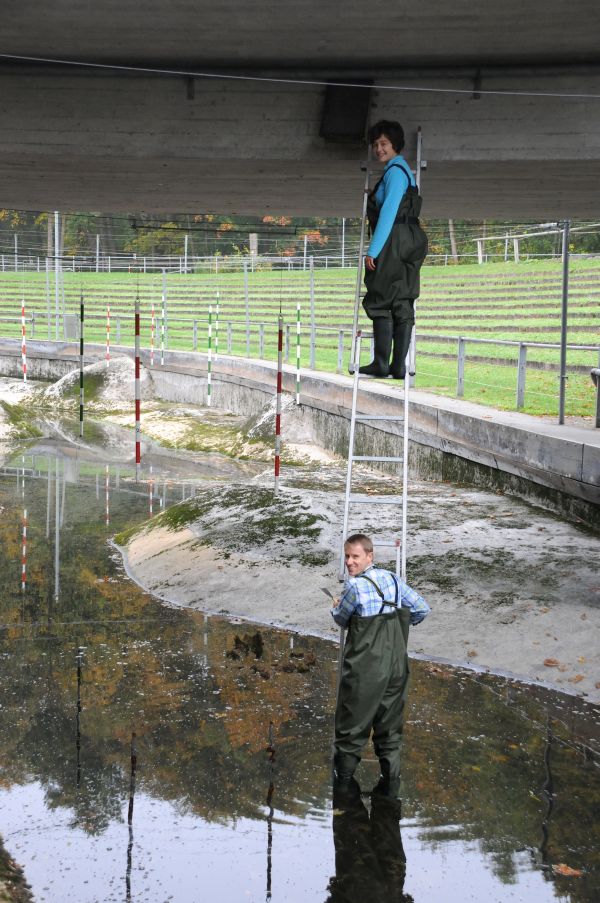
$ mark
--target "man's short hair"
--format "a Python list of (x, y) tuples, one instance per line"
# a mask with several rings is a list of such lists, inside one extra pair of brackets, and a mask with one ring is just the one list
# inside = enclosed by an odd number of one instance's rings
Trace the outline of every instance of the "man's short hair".
[(373, 553), (374, 548), (373, 543), (370, 537), (361, 533), (357, 533), (349, 536), (345, 541), (345, 545), (351, 545), (360, 544), (362, 547), (365, 553)]
[(369, 144), (373, 144), (377, 139), (383, 136), (387, 137), (394, 148), (395, 151), (399, 153), (404, 147), (405, 143), (404, 131), (401, 125), (398, 121), (380, 120), (371, 127), (368, 134)]

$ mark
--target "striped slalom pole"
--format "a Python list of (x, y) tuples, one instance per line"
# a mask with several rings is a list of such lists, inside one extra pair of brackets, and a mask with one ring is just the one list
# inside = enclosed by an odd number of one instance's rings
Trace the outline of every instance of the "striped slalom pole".
[(105, 466), (105, 524), (108, 526), (110, 523), (110, 475), (109, 466), (107, 463)]
[(140, 380), (140, 303), (138, 294), (135, 301), (135, 451), (136, 473), (136, 482), (139, 482), (140, 475), (141, 453), (141, 427), (140, 423), (141, 409)]
[(155, 308), (154, 301), (152, 301), (151, 314), (150, 346), (150, 366), (153, 367), (154, 365), (154, 351), (155, 329)]
[(301, 351), (300, 340), (301, 318), (301, 307), (298, 301), (296, 312), (296, 404), (300, 405), (300, 359)]
[(80, 346), (79, 350), (80, 366), (79, 391), (79, 421), (80, 427), (79, 432), (80, 438), (82, 438), (84, 429), (84, 306), (83, 293), (80, 297)]
[(28, 514), (25, 505), (25, 460), (23, 455), (22, 491), (23, 508), (22, 527), (22, 545), (21, 568), (21, 589), (23, 593), (26, 588), (26, 584), (27, 580), (26, 576), (27, 554), (27, 522)]
[(281, 315), (278, 318), (278, 346), (277, 369), (277, 384), (276, 405), (275, 428), (275, 455), (274, 488), (275, 495), (279, 492), (280, 464), (281, 444), (281, 412), (282, 390), (283, 356), (283, 319)]
[(23, 511), (22, 534), (22, 547), (21, 580), (21, 589), (24, 593), (26, 586), (27, 542), (27, 510), (25, 507)]
[(208, 345), (207, 368), (207, 406), (211, 406), (212, 373), (212, 305), (209, 306), (208, 327)]
[(220, 293), (217, 288), (216, 299), (215, 326), (214, 356), (216, 361), (218, 355), (219, 333), (219, 322), (220, 300)]
[(27, 383), (27, 371), (26, 348), (26, 336), (25, 313), (25, 301), (23, 296), (22, 303), (21, 315), (22, 337), (22, 343), (21, 347), (22, 359), (22, 364), (23, 382)]
[(110, 357), (110, 305), (107, 305), (106, 335), (106, 351), (105, 355), (106, 365), (107, 369), (109, 367)]
[(166, 300), (166, 271), (163, 270), (162, 292), (161, 315), (161, 341), (160, 345), (161, 361), (161, 366), (164, 366), (165, 333)]

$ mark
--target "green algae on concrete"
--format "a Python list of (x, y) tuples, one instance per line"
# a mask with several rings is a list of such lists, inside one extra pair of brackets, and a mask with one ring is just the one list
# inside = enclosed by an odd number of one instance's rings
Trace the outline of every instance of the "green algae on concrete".
[(322, 566), (332, 558), (330, 550), (318, 545), (326, 519), (321, 513), (311, 510), (302, 494), (285, 490), (276, 495), (272, 488), (241, 485), (202, 488), (194, 498), (178, 503), (158, 515), (145, 525), (122, 532), (115, 537), (117, 543), (122, 546), (127, 545), (135, 536), (163, 528), (175, 532), (189, 527), (197, 537), (199, 545), (214, 546), (226, 559), (236, 553), (241, 555), (253, 550), (269, 559), (288, 562), (294, 559), (305, 565)]
[(27, 403), (20, 402), (12, 404), (0, 399), (0, 404), (11, 427), (11, 438), (20, 439), (36, 438), (42, 435), (40, 431), (31, 421), (31, 415)]

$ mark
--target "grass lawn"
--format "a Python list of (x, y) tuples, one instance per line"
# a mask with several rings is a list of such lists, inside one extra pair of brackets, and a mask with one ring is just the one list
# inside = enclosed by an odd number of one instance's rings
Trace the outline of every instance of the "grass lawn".
[[(264, 358), (276, 360), (276, 321), (280, 309), (290, 329), (290, 364), (295, 362), (296, 302), (302, 304), (302, 367), (309, 366), (310, 309), (313, 305), (317, 334), (315, 369), (337, 370), (339, 330), (344, 328), (344, 373), (348, 363), (356, 272), (352, 269), (315, 269), (312, 296), (310, 272), (263, 269), (253, 272), (229, 271), (221, 260), (218, 281), (212, 268), (192, 274), (169, 273), (166, 280), (167, 348), (187, 350), (197, 349), (206, 351), (208, 306), (213, 304), (213, 325), (219, 295), (219, 348), (224, 353), (227, 348), (227, 321), (230, 325), (232, 354), (246, 354), (246, 296), (251, 325), (251, 357), (259, 357), (259, 323), (264, 323)], [(422, 293), (417, 305), (417, 331), (428, 336), (418, 341), (416, 388), (446, 395), (455, 395), (457, 378), (456, 341), (436, 341), (435, 336), (460, 336), (509, 341), (559, 343), (562, 264), (556, 260), (534, 261), (425, 267), (422, 272)], [(152, 305), (155, 313), (155, 353), (159, 355), (163, 278), (162, 273), (73, 273), (65, 269), (63, 309), (74, 316), (79, 313), (79, 297), (82, 292), (86, 303), (85, 340), (103, 343), (106, 338), (106, 305), (111, 306), (111, 341), (133, 345), (133, 302), (138, 292), (141, 302), (143, 347), (149, 348)], [(599, 364), (600, 326), (600, 259), (572, 259), (570, 267), (571, 306), (569, 344), (594, 345), (595, 351), (569, 350), (568, 365), (586, 368), (586, 373), (569, 372), (565, 410), (568, 415), (593, 415), (595, 400), (588, 369)], [(517, 346), (467, 342), (464, 398), (504, 409), (515, 409)], [(34, 338), (54, 337), (54, 274), (0, 272), (0, 328), (3, 336), (20, 337), (21, 302), (24, 298), (27, 316), (35, 314)], [(558, 367), (559, 349), (529, 348), (524, 410), (530, 414), (555, 415), (558, 409), (558, 371), (539, 367)], [(361, 315), (360, 325), (369, 329), (368, 321)], [(27, 335), (31, 338), (32, 324), (27, 322)]]

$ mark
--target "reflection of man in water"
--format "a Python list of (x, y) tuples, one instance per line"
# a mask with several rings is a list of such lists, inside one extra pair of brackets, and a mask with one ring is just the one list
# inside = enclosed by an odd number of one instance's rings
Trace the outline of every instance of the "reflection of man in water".
[(373, 542), (365, 534), (355, 534), (347, 538), (344, 549), (346, 566), (349, 576), (339, 601), (331, 610), (337, 624), (348, 629), (343, 656), (342, 671), (335, 716), (334, 765), (335, 778), (338, 786), (349, 783), (360, 760), (362, 749), (372, 732), (374, 748), (380, 763), (381, 777), (375, 791), (395, 799), (398, 793), (400, 780), (400, 747), (403, 725), (403, 715), (408, 685), (408, 660), (406, 647), (409, 624), (419, 624), (431, 610), (424, 599), (393, 573), (373, 566)]
[(406, 870), (406, 860), (400, 834), (400, 802), (381, 796), (374, 796), (370, 814), (362, 801), (358, 784), (352, 781), (354, 793), (334, 793), (333, 835), (334, 839), (336, 875), (330, 879), (328, 903), (363, 903), (367, 900), (371, 903), (413, 903), (413, 897), (403, 893)]

